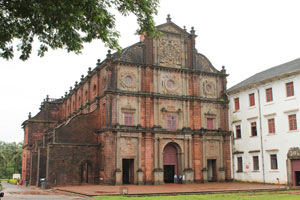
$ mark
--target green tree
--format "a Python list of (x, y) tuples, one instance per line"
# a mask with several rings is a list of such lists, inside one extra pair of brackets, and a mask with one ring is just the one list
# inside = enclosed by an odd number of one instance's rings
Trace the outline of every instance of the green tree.
[(153, 36), (157, 35), (157, 31), (154, 26), (153, 15), (157, 14), (157, 7), (160, 0), (45, 0), (0, 0), (0, 57), (8, 60), (13, 58), (14, 54), (14, 47), (13, 40), (18, 39), (19, 43), (16, 50), (21, 51), (20, 60), (27, 60), (31, 54), (33, 41), (37, 39), (40, 44), (38, 55), (42, 57), (49, 48), (53, 49), (64, 48), (77, 54), (81, 52), (84, 43), (88, 43), (95, 39), (101, 39), (109, 48), (116, 49), (120, 49), (118, 42), (119, 33), (115, 28), (115, 18), (111, 11), (113, 9), (117, 9), (122, 15), (126, 16), (133, 13), (137, 18), (137, 22), (139, 26), (138, 33), (144, 32), (149, 36)]
[(12, 178), (12, 175), (15, 173), (21, 173), (22, 163), (22, 151), (23, 143), (15, 143), (17, 142), (10, 143), (0, 142), (0, 178)]

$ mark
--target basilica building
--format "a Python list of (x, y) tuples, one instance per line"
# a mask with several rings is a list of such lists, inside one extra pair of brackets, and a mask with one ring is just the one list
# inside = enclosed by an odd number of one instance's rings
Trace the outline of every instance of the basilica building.
[(156, 27), (162, 34), (157, 38), (142, 36), (139, 42), (126, 48), (120, 53), (113, 54), (109, 51), (106, 57), (102, 62), (98, 61), (95, 68), (89, 70), (86, 76), (82, 76), (80, 82), (75, 84), (64, 96), (58, 99), (51, 99), (47, 97), (42, 104), (39, 113), (34, 116), (29, 115), (28, 119), (23, 123), (24, 133), (24, 142), (22, 172), (23, 179), (28, 180), (31, 185), (40, 185), (40, 178), (45, 178), (48, 186), (91, 184), (108, 184), (112, 185), (131, 184), (156, 184), (173, 183), (175, 176), (184, 176), (184, 183), (215, 181), (225, 181), (231, 179), (230, 148), (231, 133), (228, 128), (228, 100), (225, 94), (227, 81), (227, 76), (225, 68), (217, 70), (205, 56), (197, 52), (195, 45), (196, 34), (193, 26), (189, 32), (184, 28), (178, 26), (168, 17), (167, 22)]

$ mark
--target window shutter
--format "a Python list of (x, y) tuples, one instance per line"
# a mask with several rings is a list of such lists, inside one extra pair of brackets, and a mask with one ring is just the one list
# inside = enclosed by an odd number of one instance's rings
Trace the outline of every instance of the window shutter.
[(290, 83), (286, 83), (286, 91), (287, 97), (294, 96), (294, 91), (293, 82), (288, 82)]
[(235, 106), (235, 111), (238, 111), (240, 109), (239, 102), (239, 98), (235, 98), (234, 100)]

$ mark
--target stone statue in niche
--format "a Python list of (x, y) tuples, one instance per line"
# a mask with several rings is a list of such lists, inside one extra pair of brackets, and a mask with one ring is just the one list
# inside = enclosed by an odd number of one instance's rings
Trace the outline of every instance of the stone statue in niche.
[(179, 67), (182, 65), (182, 50), (179, 39), (178, 41), (164, 38), (160, 38), (159, 40), (159, 44), (158, 48), (159, 52), (159, 61), (162, 66)]

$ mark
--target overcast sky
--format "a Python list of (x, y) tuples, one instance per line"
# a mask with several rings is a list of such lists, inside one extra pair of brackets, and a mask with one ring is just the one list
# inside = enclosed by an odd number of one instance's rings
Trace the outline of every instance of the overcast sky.
[[(198, 51), (206, 56), (219, 71), (224, 64), (229, 75), (228, 80), (228, 88), (258, 72), (277, 65), (299, 58), (300, 48), (300, 1), (296, 0), (186, 0), (161, 0), (158, 14), (155, 18), (157, 25), (165, 23), (167, 14), (171, 15), (172, 21), (181, 27), (186, 26), (189, 31), (193, 25), (197, 33), (196, 46)], [(0, 58), (0, 95), (0, 140), (8, 142), (14, 141), (19, 142), (23, 141), (23, 130), (21, 126), (22, 122), (28, 118), (28, 113), (32, 112), (33, 116), (37, 114), (41, 103), (47, 94), (52, 98), (60, 98), (75, 82), (80, 80), (81, 74), (87, 75), (88, 67), (95, 67), (97, 59), (104, 60), (108, 49), (99, 41), (86, 45), (81, 56), (73, 53), (68, 53), (64, 50), (49, 51), (43, 58), (39, 58), (35, 49), (28, 62), (19, 61), (17, 56), (12, 61), (7, 61)], [(121, 34), (120, 43), (123, 48), (139, 41), (139, 36), (135, 35), (137, 27), (136, 20), (133, 16), (127, 17), (117, 16), (117, 28)]]

